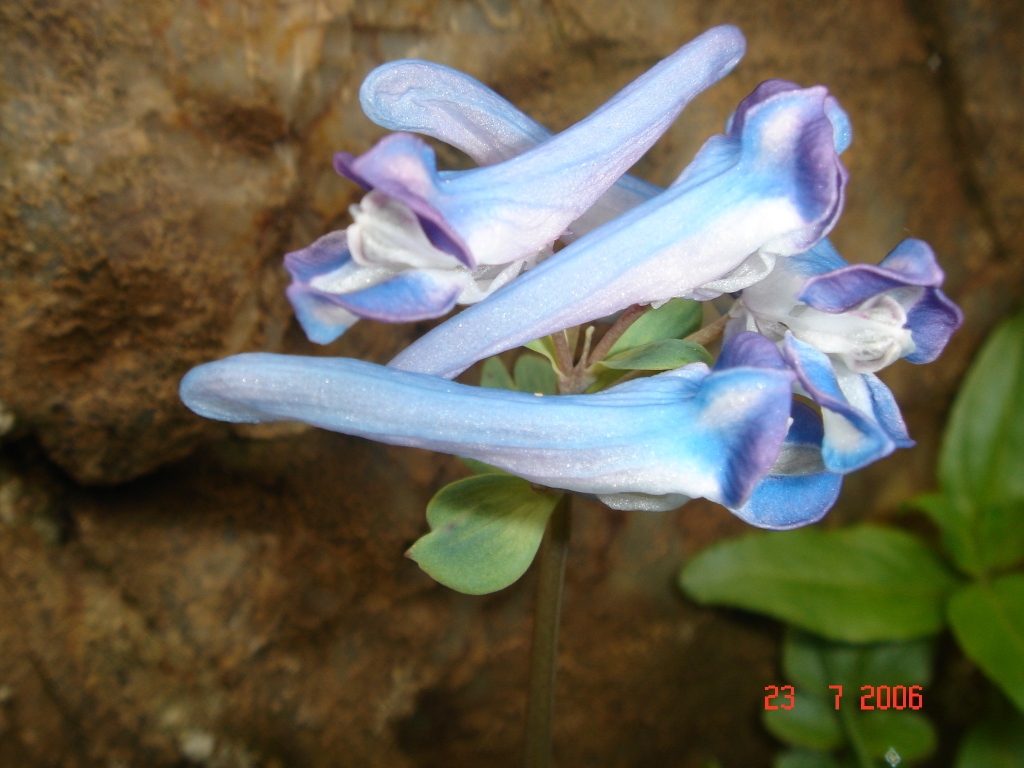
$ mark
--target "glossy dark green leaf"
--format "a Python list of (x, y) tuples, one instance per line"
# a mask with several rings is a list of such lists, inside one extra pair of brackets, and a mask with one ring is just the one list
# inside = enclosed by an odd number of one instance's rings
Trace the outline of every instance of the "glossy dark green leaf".
[(549, 362), (543, 358), (530, 354), (523, 354), (516, 361), (514, 368), (514, 376), (515, 386), (519, 391), (552, 395), (557, 393), (557, 377)]
[(943, 488), (955, 502), (976, 509), (996, 507), (1011, 501), (1024, 501), (1024, 401), (1024, 312), (1000, 325), (990, 336), (970, 368), (953, 407), (941, 450), (939, 472)]
[(883, 758), (890, 749), (894, 749), (904, 763), (919, 760), (929, 756), (934, 752), (937, 740), (934, 728), (928, 719), (919, 712), (905, 710), (899, 711), (890, 709), (860, 712), (856, 713), (857, 727), (868, 751), (875, 757)]
[(1004, 691), (1020, 710), (1024, 712), (1024, 574), (1016, 574), (1001, 577), (989, 583), (976, 582), (957, 591), (949, 601), (949, 619), (954, 633), (963, 650)]
[(954, 768), (1021, 768), (1024, 764), (1024, 717), (1018, 717), (985, 722), (973, 728), (962, 740)]
[(945, 599), (958, 583), (933, 552), (916, 537), (893, 529), (861, 525), (850, 529), (828, 531), (815, 528), (767, 534), (752, 534), (709, 547), (697, 555), (680, 574), (683, 591), (699, 602), (728, 605), (764, 613), (830, 639), (852, 642), (913, 639), (938, 632), (943, 627)]
[(674, 299), (657, 309), (649, 310), (631, 325), (609, 350), (609, 357), (640, 346), (664, 339), (681, 339), (702, 327), (703, 307), (700, 302), (681, 299)]
[(608, 357), (600, 364), (604, 367), (615, 370), (646, 370), (657, 371), (672, 370), (694, 362), (703, 362), (710, 365), (714, 360), (704, 347), (695, 343), (678, 339), (664, 339), (633, 348)]
[(483, 366), (481, 376), (480, 386), (490, 388), (498, 388), (512, 390), (516, 389), (515, 383), (505, 367), (504, 363), (497, 357), (491, 357), (486, 360)]
[[(764, 711), (762, 717), (765, 727), (780, 740), (793, 746), (825, 751), (837, 749), (844, 743), (840, 722), (834, 707), (824, 698), (797, 687), (793, 708), (789, 710), (781, 709)], [(785, 697), (781, 696), (774, 702), (785, 701)]]
[(824, 752), (800, 749), (788, 751), (777, 756), (773, 762), (773, 768), (841, 768), (841, 764), (832, 756)]
[(450, 484), (437, 493), (427, 506), (427, 520), (431, 530), (411, 547), (407, 554), (437, 581), (455, 590), (469, 594), (485, 594), (504, 588), (520, 578), (535, 557), (549, 517), (559, 498), (559, 494), (538, 492), (524, 479), (504, 474), (483, 474), (463, 479)]

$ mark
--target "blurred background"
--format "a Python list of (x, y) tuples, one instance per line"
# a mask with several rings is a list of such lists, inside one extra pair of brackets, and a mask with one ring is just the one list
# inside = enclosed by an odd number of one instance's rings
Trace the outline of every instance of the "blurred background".
[[(401, 554), (427, 530), (423, 509), (437, 488), (469, 472), (456, 459), (288, 426), (238, 427), (203, 421), (179, 404), (177, 382), (195, 364), (243, 351), (344, 355), (384, 362), (431, 325), (387, 326), (365, 321), (325, 349), (307, 343), (284, 297), (283, 254), (348, 223), (347, 207), (362, 194), (330, 168), (333, 151), (363, 152), (383, 133), (358, 108), (358, 85), (373, 66), (405, 56), (435, 60), (474, 75), (554, 131), (579, 120), (654, 63), (713, 24), (736, 23), (748, 38), (748, 53), (733, 73), (697, 99), (634, 171), (654, 183), (668, 184), (744, 96), (765, 78), (826, 85), (850, 114), (854, 129), (847, 206), (832, 240), (848, 260), (876, 262), (908, 235), (931, 242), (947, 274), (946, 290), (968, 317), (940, 360), (925, 367), (900, 362), (884, 372), (919, 444), (850, 477), (826, 525), (892, 520), (909, 496), (933, 488), (939, 436), (961, 376), (986, 335), (1024, 296), (1024, 6), (1016, 0), (690, 0), (175, 0), (6, 0), (0, 7), (0, 452), (0, 765), (16, 767), (510, 766), (519, 764), (534, 575), (493, 596), (467, 597), (437, 585)], [(722, 508), (700, 501), (663, 515), (622, 513), (580, 501), (568, 565), (555, 730), (558, 766), (767, 767), (780, 747), (758, 720), (766, 684), (779, 684), (780, 624), (745, 613), (695, 606), (676, 587), (676, 575), (690, 554), (747, 529)], [(948, 766), (985, 682), (944, 635), (927, 709), (941, 736), (931, 767)], [(897, 523), (931, 537), (925, 518), (901, 516)], [(441, 167), (465, 164), (456, 151), (438, 147)]]

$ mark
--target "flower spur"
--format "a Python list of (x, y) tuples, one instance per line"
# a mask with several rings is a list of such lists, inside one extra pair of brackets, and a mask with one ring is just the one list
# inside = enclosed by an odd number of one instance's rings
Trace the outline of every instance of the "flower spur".
[(425, 448), (480, 460), (545, 486), (593, 495), (618, 509), (670, 509), (698, 496), (726, 505), (752, 523), (785, 528), (799, 523), (792, 510), (780, 514), (778, 493), (761, 482), (777, 463), (790, 432), (788, 447), (796, 451), (814, 437), (795, 439), (789, 426), (792, 376), (774, 345), (759, 335), (745, 332), (729, 339), (714, 370), (700, 362), (652, 377), (630, 381), (591, 395), (544, 396), (471, 386), (346, 358), (315, 358), (258, 353), (238, 355), (196, 367), (181, 381), (180, 395), (187, 406), (204, 417), (234, 422), (297, 421), (390, 444)]

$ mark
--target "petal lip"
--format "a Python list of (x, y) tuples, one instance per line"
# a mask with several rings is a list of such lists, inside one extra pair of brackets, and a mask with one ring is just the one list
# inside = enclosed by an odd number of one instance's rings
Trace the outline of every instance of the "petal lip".
[(444, 281), (433, 276), (426, 270), (408, 270), (366, 289), (340, 294), (329, 294), (331, 301), (362, 318), (390, 323), (413, 322), (438, 317), (452, 310), (463, 288), (455, 281)]
[(874, 296), (887, 291), (908, 286), (936, 288), (942, 284), (944, 276), (929, 245), (925, 241), (909, 238), (902, 241), (879, 265), (861, 264), (850, 264), (823, 274), (815, 275), (808, 280), (797, 298), (812, 307), (824, 312), (837, 313), (848, 311)]
[(897, 447), (896, 443), (874, 417), (851, 405), (840, 388), (828, 356), (811, 346), (794, 337), (788, 330), (782, 343), (782, 355), (794, 372), (800, 384), (815, 403), (842, 418), (857, 435), (857, 444), (853, 447), (841, 447), (829, 436), (827, 428), (822, 453), (826, 468), (833, 472), (844, 474), (859, 469), (892, 453)]
[(334, 168), (341, 175), (357, 183), (366, 190), (377, 189), (407, 206), (417, 217), (428, 239), (434, 247), (453, 256), (470, 269), (474, 269), (477, 264), (467, 244), (445, 217), (428, 199), (439, 195), (439, 182), (433, 150), (417, 137), (407, 133), (395, 133), (381, 139), (366, 153), (358, 157), (346, 152), (337, 152), (334, 157)]
[[(746, 504), (731, 511), (746, 522), (754, 526), (771, 530), (789, 530), (816, 522), (823, 518), (836, 502), (841, 488), (842, 476), (823, 468), (819, 471), (792, 473), (771, 471), (757, 486)], [(823, 433), (821, 418), (804, 404), (794, 401), (792, 405), (792, 422), (784, 444), (806, 450), (821, 452)]]
[(951, 336), (963, 323), (963, 312), (939, 288), (945, 280), (931, 247), (925, 242), (912, 237), (901, 242), (879, 265), (855, 264), (840, 267), (809, 278), (797, 298), (815, 309), (831, 313), (845, 312), (882, 293), (908, 288), (923, 289), (908, 310), (906, 326), (910, 329), (915, 349), (904, 356), (908, 361), (917, 364), (931, 362), (939, 356)]
[(201, 416), (235, 422), (294, 420), (391, 444), (419, 447), (475, 458), (544, 485), (585, 493), (703, 496), (727, 504), (741, 504), (774, 459), (785, 437), (791, 376), (786, 372), (741, 367), (712, 373), (701, 364), (620, 385), (595, 395), (536, 397), (526, 393), (479, 388), (345, 358), (316, 358), (250, 353), (199, 366), (184, 377), (179, 392), (186, 405)]

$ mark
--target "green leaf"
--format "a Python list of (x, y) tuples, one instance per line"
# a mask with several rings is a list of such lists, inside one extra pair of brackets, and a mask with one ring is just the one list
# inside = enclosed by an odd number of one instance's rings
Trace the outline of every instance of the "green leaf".
[(916, 685), (926, 686), (931, 682), (933, 649), (933, 642), (927, 638), (907, 642), (875, 644), (865, 647), (861, 670), (860, 684), (893, 686), (900, 685), (908, 687)]
[(953, 407), (940, 454), (939, 475), (944, 496), (924, 496), (916, 502), (942, 529), (944, 543), (957, 565), (967, 573), (977, 576), (1024, 561), (1024, 474), (1017, 469), (1024, 464), (1024, 312), (1000, 325), (990, 336), (970, 368)]
[(934, 752), (937, 740), (934, 728), (927, 718), (915, 711), (897, 711), (891, 710), (856, 712), (857, 727), (866, 747), (874, 757), (883, 757), (890, 749), (894, 749), (905, 762), (919, 760), (928, 756)]
[(773, 762), (773, 768), (840, 768), (840, 764), (832, 756), (822, 752), (806, 750), (791, 750), (777, 756)]
[(558, 386), (556, 374), (548, 362), (544, 359), (531, 354), (523, 354), (517, 359), (514, 369), (515, 387), (521, 392), (548, 394), (556, 394)]
[[(798, 688), (795, 695), (793, 709), (767, 710), (763, 712), (763, 721), (767, 729), (780, 740), (794, 746), (820, 750), (833, 750), (842, 746), (844, 740), (839, 719), (833, 705), (822, 697)], [(775, 701), (785, 700), (783, 696)]]
[(694, 362), (712, 363), (713, 359), (704, 347), (696, 343), (677, 339), (663, 339), (624, 351), (605, 359), (600, 364), (606, 368), (617, 370), (652, 370), (657, 371), (672, 370)]
[(800, 690), (823, 696), (834, 696), (829, 685), (843, 685), (844, 698), (859, 690), (861, 685), (927, 685), (931, 677), (933, 645), (930, 639), (855, 645), (830, 641), (790, 628), (783, 643), (783, 670), (787, 680), (796, 684)]
[(829, 685), (837, 682), (829, 678), (822, 649), (826, 641), (791, 627), (787, 631), (783, 646), (783, 671), (787, 680), (798, 686), (801, 690), (825, 696)]
[(505, 367), (504, 363), (497, 357), (491, 357), (486, 360), (483, 366), (481, 376), (480, 386), (490, 388), (498, 388), (512, 390), (516, 389), (515, 383)]
[(544, 337), (527, 343), (524, 346), (528, 349), (543, 355), (553, 367), (557, 365), (554, 343), (551, 336)]
[(419, 539), (406, 554), (437, 581), (457, 591), (469, 594), (486, 594), (506, 587), (521, 577), (535, 557), (548, 520), (560, 496), (535, 491), (527, 481), (510, 475), (484, 474), (459, 480), (441, 489), (427, 506), (427, 520), (432, 531)]
[(990, 583), (976, 582), (965, 587), (955, 593), (949, 603), (949, 619), (956, 637), (967, 656), (974, 660), (981, 668), (1010, 698), (1020, 710), (1024, 712), (1024, 574), (1015, 574), (998, 578)]
[(1019, 768), (1024, 765), (1024, 718), (1019, 717), (983, 723), (973, 728), (962, 741), (954, 768)]
[(680, 339), (691, 334), (701, 327), (703, 315), (703, 307), (700, 302), (682, 299), (673, 299), (657, 309), (649, 310), (633, 323), (616, 342), (609, 351), (608, 356), (664, 339)]
[(1024, 464), (1024, 312), (1002, 324), (991, 334), (970, 368), (953, 407), (940, 454), (939, 473), (943, 488), (951, 494), (955, 502), (976, 509), (999, 506), (1009, 501), (1024, 501), (1024, 473), (1019, 470)]
[(493, 473), (500, 474), (511, 474), (504, 470), (476, 460), (471, 458), (459, 457), (462, 462), (471, 470), (476, 474), (489, 474)]
[(1024, 501), (1012, 501), (980, 508), (975, 508), (956, 504), (950, 496), (940, 493), (921, 495), (911, 503), (927, 514), (942, 531), (943, 543), (956, 565), (966, 573), (977, 577), (995, 570), (1013, 566), (1024, 560)]
[(729, 605), (763, 613), (832, 639), (853, 642), (913, 639), (938, 632), (943, 627), (945, 598), (958, 583), (932, 551), (914, 536), (891, 529), (872, 526), (860, 526), (850, 529), (829, 531), (813, 528), (767, 534), (753, 534), (715, 545), (699, 553), (681, 573), (682, 590), (699, 602)]

